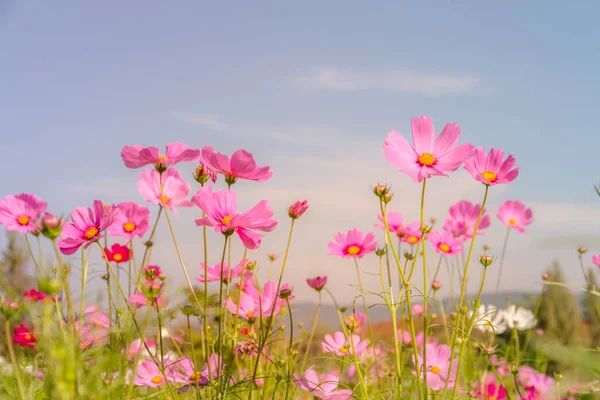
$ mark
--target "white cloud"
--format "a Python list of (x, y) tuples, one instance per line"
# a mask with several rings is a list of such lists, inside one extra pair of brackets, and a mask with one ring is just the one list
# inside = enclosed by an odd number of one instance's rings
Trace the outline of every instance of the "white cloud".
[(295, 88), (306, 90), (314, 90), (325, 89), (343, 91), (362, 91), (366, 90), (389, 91), (437, 96), (458, 93), (470, 92), (477, 88), (481, 78), (476, 76), (427, 73), (416, 72), (407, 70), (397, 70), (389, 69), (356, 71), (331, 68), (323, 68), (310, 75), (293, 79), (292, 83)]
[(228, 129), (227, 125), (220, 121), (217, 116), (213, 115), (203, 115), (187, 113), (180, 112), (176, 110), (169, 111), (170, 116), (183, 122), (191, 124), (205, 127), (212, 130), (219, 131), (224, 131)]

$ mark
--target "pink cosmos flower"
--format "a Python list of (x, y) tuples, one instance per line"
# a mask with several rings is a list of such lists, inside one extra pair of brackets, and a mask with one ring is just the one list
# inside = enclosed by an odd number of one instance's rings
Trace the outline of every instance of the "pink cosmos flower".
[(301, 377), (294, 380), (294, 383), (300, 388), (308, 392), (316, 398), (331, 400), (345, 400), (351, 397), (352, 391), (348, 389), (337, 389), (339, 382), (339, 377), (336, 371), (320, 377), (317, 374), (313, 369), (308, 369)]
[(410, 332), (408, 331), (399, 329), (397, 332), (398, 337), (399, 341), (400, 339), (404, 345), (407, 345), (411, 343), (412, 341), (412, 337)]
[[(397, 212), (389, 212), (386, 217), (387, 223), (391, 234), (394, 234), (400, 237), (404, 236), (404, 222), (403, 218), (401, 214)], [(378, 216), (379, 221), (381, 221), (381, 224), (375, 224), (375, 226), (380, 228), (381, 230), (385, 231), (385, 227), (383, 223), (383, 217), (381, 213), (379, 213)]]
[(111, 206), (105, 207), (100, 200), (95, 200), (93, 204), (93, 210), (88, 207), (78, 207), (71, 215), (71, 223), (65, 225), (57, 244), (63, 254), (70, 255), (76, 252), (82, 245), (87, 248), (93, 243), (103, 237), (102, 233), (106, 228), (112, 224), (115, 212), (115, 207)]
[(503, 400), (507, 398), (506, 392), (503, 386), (494, 382), (484, 384), (483, 394), (480, 390), (476, 393), (476, 397), (485, 400)]
[(228, 278), (230, 279), (239, 278), (244, 272), (244, 279), (248, 279), (252, 277), (252, 272), (244, 268), (244, 263), (242, 260), (237, 266), (230, 270), (228, 265), (224, 264), (222, 272), (221, 269), (221, 263), (216, 263), (213, 267), (207, 266), (207, 276), (205, 279), (204, 272), (204, 263), (201, 261), (200, 266), (201, 274), (195, 279), (199, 282), (204, 283), (205, 281), (212, 282), (221, 280), (224, 284), (228, 282)]
[(413, 145), (409, 144), (407, 140), (399, 133), (392, 130), (385, 141), (384, 152), (389, 163), (408, 175), (416, 182), (422, 182), (424, 178), (428, 178), (432, 176), (447, 176), (444, 172), (453, 172), (473, 154), (473, 144), (467, 144), (455, 147), (460, 137), (460, 129), (456, 124), (450, 123), (446, 125), (440, 135), (435, 139), (435, 132), (431, 118), (421, 117), (411, 119)]
[(193, 204), (188, 200), (186, 200), (190, 188), (188, 183), (182, 180), (178, 171), (172, 168), (167, 170), (161, 174), (157, 171), (148, 169), (143, 171), (140, 178), (137, 183), (137, 189), (145, 200), (163, 207), (168, 207), (177, 214), (176, 207), (189, 207)]
[(421, 226), (420, 222), (416, 221), (406, 226), (402, 230), (403, 235), (401, 241), (408, 244), (413, 245), (417, 244), (421, 239), (422, 234), (421, 230)]
[(134, 380), (134, 384), (138, 386), (158, 387), (166, 384), (165, 379), (158, 366), (150, 359), (144, 359), (138, 366), (136, 371), (137, 375)]
[(24, 300), (35, 302), (42, 301), (52, 301), (52, 298), (48, 295), (37, 290), (33, 288), (28, 291), (24, 291), (23, 296)]
[(155, 300), (160, 308), (163, 303), (162, 298), (162, 294), (150, 299), (140, 290), (136, 290), (136, 292), (128, 297), (128, 302), (137, 307), (135, 308), (140, 308), (149, 304), (149, 303), (153, 306)]
[(349, 316), (346, 320), (345, 323), (348, 328), (352, 331), (357, 333), (361, 333), (360, 332), (364, 326), (366, 324), (367, 320), (366, 314), (357, 311)]
[(148, 147), (144, 147), (140, 145), (128, 146), (124, 146), (121, 153), (121, 156), (127, 168), (136, 169), (153, 163), (158, 168), (165, 168), (176, 164), (179, 162), (191, 162), (199, 160), (200, 152), (198, 149), (192, 149), (181, 143), (175, 142), (166, 146), (166, 154), (159, 154), (159, 148), (152, 146)]
[(150, 211), (147, 207), (134, 202), (123, 202), (118, 204), (113, 224), (108, 229), (108, 233), (112, 236), (122, 237), (127, 239), (128, 244), (134, 237), (141, 238), (146, 234), (150, 227), (149, 224)]
[(133, 360), (141, 351), (141, 358), (151, 357), (146, 348), (147, 346), (150, 351), (153, 355), (157, 353), (156, 341), (152, 339), (145, 339), (146, 345), (145, 347), (141, 339), (137, 339), (132, 341), (129, 346), (127, 350), (127, 360)]
[[(418, 332), (415, 337), (415, 342), (418, 347), (423, 347), (424, 341), (424, 335), (423, 331)], [(438, 344), (436, 339), (428, 335), (427, 340), (427, 344), (430, 345), (436, 345)]]
[(523, 202), (516, 200), (508, 200), (501, 205), (498, 210), (497, 217), (507, 226), (513, 229), (517, 232), (521, 233), (525, 232), (525, 227), (529, 225), (533, 222), (533, 213), (531, 208), (527, 208)]
[(238, 316), (249, 321), (253, 321), (258, 318), (268, 318), (271, 314), (275, 315), (286, 305), (285, 300), (279, 298), (276, 292), (278, 283), (271, 281), (266, 282), (262, 293), (259, 293), (252, 280), (245, 280), (242, 285), (242, 290), (240, 297), (239, 307), (231, 298), (227, 298), (226, 305), (227, 308), (234, 316), (238, 310)]
[(37, 339), (34, 334), (33, 328), (22, 323), (13, 329), (13, 342), (21, 347), (28, 347), (34, 350)]
[[(450, 365), (451, 350), (449, 346), (445, 345), (438, 345), (426, 344), (427, 358), (427, 364), (425, 374), (426, 383), (429, 388), (433, 390), (438, 390), (443, 389), (448, 381), (448, 387), (452, 388), (455, 384), (458, 359), (454, 359), (452, 362), (452, 367), (451, 376), (448, 376), (448, 372)], [(420, 375), (423, 370), (422, 360), (423, 356), (421, 351), (420, 357), (418, 359), (418, 366), (417, 370)]]
[(210, 146), (205, 146), (202, 150), (201, 157), (201, 161), (206, 165), (220, 173), (226, 176), (227, 179), (234, 183), (236, 179), (244, 179), (262, 182), (266, 181), (271, 178), (272, 174), (268, 165), (261, 167), (257, 166), (251, 153), (244, 150), (236, 150), (230, 158), (225, 155), (214, 151)]
[(546, 398), (551, 392), (555, 382), (553, 378), (545, 375), (528, 366), (524, 366), (519, 369), (518, 381), (526, 390), (526, 394), (525, 398), (533, 400)]
[(593, 264), (594, 264), (599, 267), (600, 267), (600, 254), (596, 255), (593, 255), (591, 259)]
[(214, 227), (216, 232), (228, 233), (233, 232), (237, 233), (245, 247), (249, 249), (257, 249), (260, 245), (262, 236), (254, 231), (270, 232), (276, 228), (277, 224), (277, 220), (271, 218), (273, 213), (269, 204), (266, 200), (261, 201), (255, 206), (244, 213), (238, 214), (236, 207), (236, 193), (229, 190), (222, 190), (213, 193), (211, 185), (205, 185), (192, 197), (192, 203), (197, 206), (205, 212), (206, 216), (195, 221), (197, 226), (207, 226)]
[(334, 241), (329, 243), (328, 246), (329, 251), (328, 254), (338, 256), (344, 258), (349, 258), (354, 257), (361, 258), (365, 255), (372, 252), (378, 247), (373, 233), (369, 233), (365, 236), (363, 232), (355, 228), (349, 231), (346, 235), (340, 232), (335, 236)]
[[(451, 232), (454, 236), (463, 240), (468, 240), (472, 238), (474, 228), (482, 205), (475, 205), (467, 200), (462, 200), (452, 205), (449, 210), (449, 214), (444, 224), (444, 231)], [(484, 229), (490, 226), (490, 218), (484, 210), (478, 229), (478, 235), (482, 235)]]
[(0, 224), (4, 226), (7, 231), (15, 231), (25, 233), (25, 234), (38, 232), (41, 228), (40, 219), (48, 204), (33, 194), (22, 193), (17, 195), (6, 195), (0, 202)]
[(411, 313), (414, 316), (419, 316), (423, 314), (424, 310), (424, 305), (422, 304), (415, 304), (412, 306)]
[(194, 385), (206, 385), (209, 383), (208, 376), (203, 376), (201, 372), (196, 370), (192, 361), (189, 357), (185, 357), (176, 361), (167, 367), (167, 377), (171, 382), (184, 383)]
[(504, 161), (504, 154), (503, 150), (492, 148), (486, 157), (484, 149), (480, 147), (475, 150), (471, 158), (466, 161), (464, 166), (467, 171), (478, 181), (491, 186), (498, 184), (502, 184), (509, 183), (516, 179), (519, 173), (519, 168), (513, 168), (517, 160), (510, 154)]
[(346, 338), (343, 332), (338, 331), (332, 336), (327, 333), (324, 337), (325, 340), (322, 344), (322, 348), (324, 352), (332, 353), (338, 356), (345, 356), (349, 354), (355, 354), (358, 356), (366, 350), (368, 343), (366, 340), (361, 341), (359, 336), (354, 334)]
[(309, 201), (306, 200), (302, 201), (298, 201), (289, 207), (288, 213), (291, 219), (297, 219), (304, 214), (304, 213), (308, 208), (308, 202)]
[(311, 278), (307, 279), (306, 281), (309, 286), (315, 290), (319, 292), (323, 289), (327, 282), (327, 277), (325, 276), (318, 276), (316, 277), (311, 279)]
[(443, 232), (436, 231), (432, 231), (428, 234), (427, 238), (430, 244), (435, 250), (437, 253), (451, 255), (456, 255), (462, 253), (463, 249), (462, 244), (462, 240), (456, 237), (451, 233), (447, 231)]
[(132, 253), (130, 249), (126, 246), (121, 245), (115, 242), (110, 249), (106, 248), (104, 250), (108, 261), (117, 263), (128, 262)]

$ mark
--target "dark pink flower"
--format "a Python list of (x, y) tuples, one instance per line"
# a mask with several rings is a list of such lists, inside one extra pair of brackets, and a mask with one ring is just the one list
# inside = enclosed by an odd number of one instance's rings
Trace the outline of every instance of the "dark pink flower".
[(517, 160), (510, 154), (504, 161), (504, 152), (499, 149), (491, 149), (486, 158), (484, 149), (480, 147), (476, 149), (471, 158), (466, 161), (464, 166), (467, 171), (472, 175), (474, 179), (487, 185), (492, 185), (509, 183), (516, 179), (519, 173), (519, 168), (513, 168)]
[(153, 163), (159, 169), (174, 165), (180, 162), (190, 162), (199, 160), (200, 152), (198, 149), (192, 149), (181, 143), (175, 142), (166, 146), (166, 154), (159, 154), (159, 148), (152, 146), (148, 147), (144, 147), (140, 145), (128, 146), (124, 146), (121, 153), (121, 156), (127, 168), (136, 169)]
[(600, 254), (596, 255), (593, 255), (591, 261), (592, 259), (592, 263), (597, 266), (600, 267)]
[(106, 248), (104, 250), (108, 261), (117, 263), (128, 262), (130, 258), (131, 254), (130, 250), (127, 246), (123, 246), (115, 242), (110, 249)]
[(297, 219), (304, 214), (308, 207), (308, 203), (307, 200), (303, 200), (305, 201), (299, 201), (295, 202), (291, 207), (290, 205), (288, 212), (289, 216), (293, 219)]
[(411, 119), (413, 144), (412, 146), (399, 132), (393, 131), (389, 133), (384, 146), (385, 156), (390, 163), (408, 175), (416, 182), (420, 182), (432, 176), (447, 176), (444, 172), (453, 172), (473, 154), (473, 144), (468, 144), (456, 146), (460, 136), (460, 128), (455, 124), (447, 124), (439, 136), (435, 139), (435, 132), (431, 118), (421, 117)]
[(311, 279), (311, 278), (307, 279), (306, 281), (310, 287), (316, 290), (317, 291), (321, 291), (324, 287), (327, 282), (327, 277), (325, 276), (318, 276), (316, 277)]
[(201, 274), (195, 279), (199, 282), (203, 283), (206, 281), (210, 282), (219, 281), (219, 280), (225, 283), (232, 279), (239, 278), (243, 272), (245, 280), (252, 277), (252, 271), (245, 269), (244, 263), (242, 260), (237, 266), (230, 270), (229, 266), (225, 263), (222, 269), (221, 267), (221, 263), (218, 263), (213, 266), (207, 266), (206, 269), (207, 273), (207, 277), (204, 276), (204, 264), (202, 261), (200, 264), (200, 268)]
[(258, 167), (255, 162), (252, 154), (244, 150), (238, 150), (233, 153), (231, 159), (222, 153), (214, 152), (210, 146), (206, 146), (202, 149), (201, 158), (202, 163), (208, 166), (214, 170), (226, 176), (226, 179), (232, 183), (237, 179), (244, 179), (257, 181), (261, 182), (266, 181), (271, 178), (272, 174), (269, 169), (269, 166)]
[(65, 225), (57, 244), (63, 254), (70, 255), (76, 252), (82, 245), (86, 248), (96, 241), (105, 236), (101, 233), (112, 224), (115, 212), (115, 206), (105, 207), (103, 203), (99, 200), (95, 200), (93, 204), (93, 210), (88, 207), (78, 207), (71, 215), (71, 223)]
[(345, 258), (349, 258), (354, 257), (361, 258), (365, 255), (372, 252), (378, 247), (373, 233), (369, 233), (365, 236), (363, 232), (355, 228), (348, 231), (347, 234), (339, 233), (335, 236), (334, 241), (328, 244), (329, 254)]
[(14, 328), (13, 342), (21, 347), (28, 347), (34, 349), (35, 347), (36, 339), (33, 332), (33, 329), (22, 323), (20, 325)]
[(15, 231), (25, 233), (35, 233), (41, 230), (40, 219), (48, 204), (33, 194), (22, 193), (17, 195), (6, 195), (0, 202), (0, 224), (4, 225), (6, 231)]
[(417, 244), (421, 239), (422, 234), (421, 230), (421, 226), (420, 222), (416, 221), (406, 226), (402, 229), (402, 234), (401, 241), (408, 244), (413, 245)]

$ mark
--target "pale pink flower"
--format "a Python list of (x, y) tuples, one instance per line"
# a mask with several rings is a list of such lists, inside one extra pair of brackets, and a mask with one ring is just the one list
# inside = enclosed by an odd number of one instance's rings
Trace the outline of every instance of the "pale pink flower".
[[(421, 331), (415, 335), (415, 342), (418, 347), (423, 347), (424, 341), (424, 335), (423, 331)], [(436, 345), (438, 344), (436, 339), (428, 335), (427, 340), (427, 344), (430, 345)]]
[(346, 320), (345, 322), (347, 327), (353, 327), (352, 331), (357, 333), (361, 333), (360, 332), (365, 325), (367, 321), (367, 319), (366, 314), (358, 311), (349, 316)]
[(422, 234), (421, 230), (421, 226), (420, 222), (416, 221), (406, 226), (402, 230), (403, 235), (401, 241), (408, 244), (413, 245), (417, 244), (421, 239)]
[(508, 227), (519, 233), (525, 232), (525, 228), (533, 222), (533, 213), (531, 208), (527, 208), (523, 202), (516, 200), (508, 200), (501, 205), (498, 210), (497, 217)]
[(145, 339), (145, 346), (141, 339), (137, 339), (132, 341), (128, 347), (127, 352), (127, 360), (133, 360), (141, 351), (141, 358), (149, 358), (150, 356), (146, 347), (147, 346), (150, 351), (152, 355), (157, 354), (156, 341), (152, 339)]
[(325, 341), (322, 344), (322, 348), (324, 352), (328, 352), (340, 356), (345, 356), (349, 354), (355, 354), (358, 356), (366, 350), (368, 343), (366, 340), (361, 341), (360, 337), (354, 334), (346, 338), (343, 332), (338, 331), (332, 336), (327, 333), (324, 337)]
[(158, 366), (150, 359), (144, 359), (138, 366), (136, 370), (137, 375), (134, 380), (134, 384), (138, 386), (158, 387), (166, 384), (165, 379)]
[(201, 158), (203, 164), (207, 165), (214, 170), (226, 176), (226, 179), (233, 183), (237, 179), (244, 179), (262, 182), (270, 179), (272, 175), (269, 166), (265, 166), (261, 167), (257, 166), (251, 153), (244, 150), (237, 150), (232, 154), (231, 159), (222, 153), (214, 152), (210, 146), (206, 146), (202, 149)]
[[(452, 368), (451, 375), (448, 376), (450, 365), (451, 350), (449, 346), (445, 345), (439, 345), (427, 344), (426, 347), (427, 356), (425, 372), (426, 385), (433, 390), (439, 390), (444, 388), (447, 382), (449, 388), (454, 387), (456, 376), (456, 372), (458, 361), (456, 358), (452, 361)], [(422, 374), (424, 369), (422, 363), (423, 357), (422, 350), (418, 360), (417, 373)]]
[(492, 148), (486, 157), (484, 149), (480, 147), (475, 150), (471, 158), (465, 161), (465, 169), (478, 181), (490, 186), (498, 184), (502, 184), (509, 183), (516, 179), (519, 173), (519, 168), (513, 168), (517, 160), (510, 154), (504, 161), (504, 154), (503, 150)]
[(593, 255), (591, 259), (593, 264), (594, 264), (599, 267), (600, 267), (600, 254), (596, 255)]
[(339, 377), (336, 371), (319, 377), (313, 369), (308, 369), (301, 377), (294, 380), (294, 383), (300, 388), (308, 392), (316, 398), (331, 400), (344, 400), (349, 399), (352, 393), (351, 389), (337, 389), (339, 382)]
[(135, 202), (122, 202), (117, 205), (117, 211), (114, 217), (113, 223), (108, 229), (108, 233), (112, 236), (122, 237), (127, 239), (127, 242), (131, 241), (134, 237), (141, 238), (145, 235), (150, 228), (149, 223), (150, 212), (148, 208)]
[(231, 313), (235, 315), (237, 310), (239, 316), (247, 320), (252, 321), (258, 318), (262, 318), (270, 317), (271, 314), (276, 315), (286, 304), (285, 300), (279, 298), (276, 292), (278, 283), (271, 281), (266, 282), (261, 294), (254, 285), (252, 280), (250, 279), (243, 282), (240, 295), (239, 307), (231, 298), (226, 299), (226, 307)]
[(451, 255), (456, 255), (462, 253), (463, 249), (462, 244), (462, 240), (456, 237), (450, 232), (446, 231), (442, 233), (438, 231), (432, 231), (428, 234), (427, 238), (430, 244), (435, 250), (437, 253)]
[(237, 233), (245, 247), (249, 249), (255, 249), (260, 246), (262, 235), (253, 231), (270, 232), (276, 228), (277, 224), (277, 220), (271, 218), (273, 213), (267, 200), (260, 201), (256, 206), (245, 212), (240, 214), (237, 213), (236, 199), (236, 193), (229, 190), (222, 190), (213, 193), (211, 185), (205, 185), (192, 197), (192, 203), (199, 207), (207, 215), (204, 217), (195, 221), (197, 226), (207, 226), (214, 227), (216, 232), (229, 233), (233, 232)]
[(159, 148), (152, 146), (148, 147), (144, 147), (140, 145), (128, 146), (124, 146), (121, 153), (122, 158), (126, 167), (133, 169), (139, 168), (153, 163), (158, 168), (165, 168), (176, 164), (179, 162), (191, 162), (199, 160), (200, 152), (198, 149), (192, 149), (181, 143), (175, 142), (166, 146), (166, 154), (159, 154)]
[(15, 231), (25, 233), (37, 233), (41, 229), (40, 218), (45, 211), (48, 203), (42, 200), (33, 194), (22, 193), (17, 195), (6, 195), (0, 202), (0, 224), (4, 226), (7, 231)]
[(525, 389), (529, 399), (542, 399), (551, 394), (552, 389), (555, 383), (554, 379), (544, 374), (537, 371), (531, 367), (527, 366), (522, 366), (519, 370), (517, 378), (519, 382)]
[(306, 281), (309, 286), (315, 290), (319, 292), (323, 289), (327, 282), (327, 277), (325, 276), (318, 276), (316, 277), (311, 279), (311, 278), (307, 279)]
[(237, 266), (230, 270), (229, 266), (225, 263), (221, 271), (221, 263), (218, 263), (213, 266), (206, 266), (207, 278), (205, 278), (204, 273), (204, 264), (202, 261), (200, 264), (200, 275), (195, 279), (199, 282), (203, 283), (206, 281), (210, 282), (219, 281), (219, 280), (226, 284), (230, 279), (239, 278), (244, 273), (244, 279), (248, 279), (252, 277), (252, 271), (245, 269), (244, 262), (245, 261), (241, 261)]
[(435, 139), (435, 132), (431, 118), (421, 117), (411, 119), (413, 145), (409, 144), (407, 140), (399, 133), (392, 130), (385, 141), (384, 152), (388, 162), (411, 177), (416, 183), (432, 176), (447, 176), (444, 172), (453, 172), (473, 154), (473, 144), (467, 144), (456, 147), (460, 134), (460, 128), (454, 123), (447, 124), (439, 136)]
[[(404, 222), (403, 218), (401, 214), (397, 212), (388, 212), (386, 218), (386, 220), (390, 233), (399, 236), (404, 236)], [(374, 224), (385, 232), (385, 227), (383, 223), (383, 217), (381, 213), (379, 213), (378, 218), (381, 223), (379, 224)]]
[(137, 183), (137, 189), (145, 200), (152, 203), (160, 205), (162, 207), (167, 207), (177, 214), (177, 207), (189, 207), (193, 205), (187, 198), (190, 189), (189, 184), (181, 179), (179, 172), (175, 169), (171, 168), (162, 173), (162, 174), (153, 169), (144, 170), (140, 178)]
[(167, 367), (167, 371), (166, 373), (169, 381), (179, 383), (185, 383), (191, 386), (202, 385), (200, 386), (208, 385), (210, 381), (218, 376), (218, 372), (219, 364), (221, 364), (221, 371), (224, 366), (221, 362), (218, 355), (212, 354), (209, 358), (211, 376), (207, 362), (201, 371), (196, 370), (192, 361), (189, 357), (185, 357), (174, 362)]
[(63, 254), (70, 255), (76, 252), (82, 245), (86, 248), (104, 236), (102, 233), (106, 228), (112, 224), (115, 212), (115, 206), (111, 206), (105, 207), (103, 203), (99, 200), (95, 200), (93, 204), (93, 210), (88, 207), (78, 207), (71, 215), (71, 223), (65, 225), (57, 242), (58, 246)]
[[(468, 240), (472, 238), (474, 229), (481, 207), (479, 204), (475, 205), (469, 201), (463, 200), (452, 205), (449, 210), (449, 214), (444, 224), (444, 231), (451, 232), (454, 236), (463, 240)], [(477, 234), (482, 236), (484, 228), (485, 230), (490, 224), (490, 218), (485, 209), (479, 224)]]
[(424, 305), (422, 304), (415, 304), (412, 306), (411, 313), (414, 316), (419, 316), (423, 314), (424, 310)]
[(361, 258), (365, 255), (372, 252), (378, 247), (373, 233), (369, 233), (365, 236), (363, 232), (355, 228), (348, 231), (347, 234), (339, 233), (335, 236), (334, 241), (328, 244), (329, 254), (345, 258), (349, 258), (354, 257)]
[(307, 200), (303, 200), (305, 201), (298, 201), (289, 207), (288, 213), (291, 219), (297, 219), (304, 214), (304, 213), (308, 208), (308, 204)]

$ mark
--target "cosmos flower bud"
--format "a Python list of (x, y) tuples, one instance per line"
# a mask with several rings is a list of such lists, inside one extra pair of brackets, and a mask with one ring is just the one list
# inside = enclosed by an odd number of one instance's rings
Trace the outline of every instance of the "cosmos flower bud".
[(190, 305), (184, 305), (186, 306), (182, 307), (181, 308), (182, 313), (186, 316), (200, 316), (200, 310), (199, 310), (194, 307)]
[(586, 253), (587, 251), (586, 247), (582, 246), (580, 246), (577, 250), (580, 255), (582, 255)]
[(63, 222), (61, 219), (49, 213), (45, 213), (44, 217), (42, 219), (42, 228), (41, 233), (48, 238), (52, 240), (60, 236), (62, 230)]
[(254, 385), (257, 387), (263, 387), (264, 385), (264, 379), (263, 379), (258, 378), (254, 380)]
[(302, 329), (304, 327), (304, 323), (303, 322), (299, 322), (301, 323), (298, 323), (298, 328)]
[(393, 197), (393, 194), (391, 193), (387, 193), (380, 199), (386, 204), (392, 201)]
[(430, 222), (433, 226), (437, 221), (438, 220), (434, 217), (431, 217), (433, 218), (430, 218)]
[(38, 289), (43, 293), (47, 294), (51, 296), (57, 294), (61, 292), (62, 288), (60, 280), (54, 279), (43, 279), (39, 281), (38, 285)]
[(4, 316), (7, 320), (14, 316), (16, 314), (17, 314), (19, 308), (19, 304), (9, 299), (4, 298), (0, 302), (0, 310)]
[(102, 274), (102, 279), (106, 281), (110, 280), (109, 279), (109, 274), (104, 274), (103, 276)]
[(486, 251), (490, 250), (491, 246), (486, 244), (483, 246), (484, 251)]
[(245, 268), (250, 271), (253, 271), (256, 267), (256, 262), (254, 261), (250, 261), (246, 264)]
[(487, 346), (483, 348), (484, 353), (485, 353), (489, 355), (493, 354), (495, 352), (495, 348), (491, 346)]
[(268, 256), (269, 260), (271, 261), (275, 261), (277, 257), (277, 255), (273, 253), (269, 253)]
[(210, 179), (213, 183), (216, 182), (217, 176), (216, 172), (208, 167), (202, 164), (195, 168), (194, 179), (203, 186)]
[(434, 280), (431, 285), (431, 288), (435, 291), (439, 290), (441, 287), (441, 283), (439, 281), (435, 280)]
[(536, 335), (541, 336), (544, 334), (544, 330), (542, 329), (536, 329), (535, 331)]
[(378, 248), (377, 250), (376, 248), (375, 254), (380, 257), (386, 254), (386, 249), (384, 248)]
[(288, 284), (284, 284), (280, 289), (278, 295), (280, 298), (285, 299), (289, 298), (292, 294), (292, 287)]
[(319, 292), (322, 290), (327, 282), (327, 277), (325, 276), (318, 276), (316, 277), (311, 279), (311, 278), (307, 279), (306, 281), (309, 286), (315, 290)]
[(294, 357), (298, 355), (299, 353), (300, 352), (296, 349), (291, 349), (290, 352), (290, 354)]
[(350, 315), (345, 321), (346, 328), (351, 332), (354, 332), (358, 327), (359, 329), (360, 324), (353, 315)]
[(387, 194), (389, 193), (390, 188), (388, 188), (388, 186), (384, 184), (378, 184), (372, 188), (374, 194), (381, 199)]
[(431, 226), (423, 225), (420, 228), (420, 230), (422, 234), (426, 234), (430, 233), (432, 228)]
[(549, 279), (549, 274), (547, 273), (543, 273), (542, 275), (542, 279), (546, 281)]
[(489, 256), (485, 255), (484, 255), (480, 257), (480, 262), (483, 266), (487, 268), (488, 266), (492, 264), (493, 260), (493, 258)]
[(289, 207), (288, 212), (289, 217), (294, 220), (297, 219), (304, 214), (308, 207), (308, 203), (307, 200), (303, 200), (305, 201), (298, 201)]
[(414, 259), (414, 255), (413, 254), (409, 252), (405, 252), (404, 255), (405, 259), (409, 261), (412, 261)]

